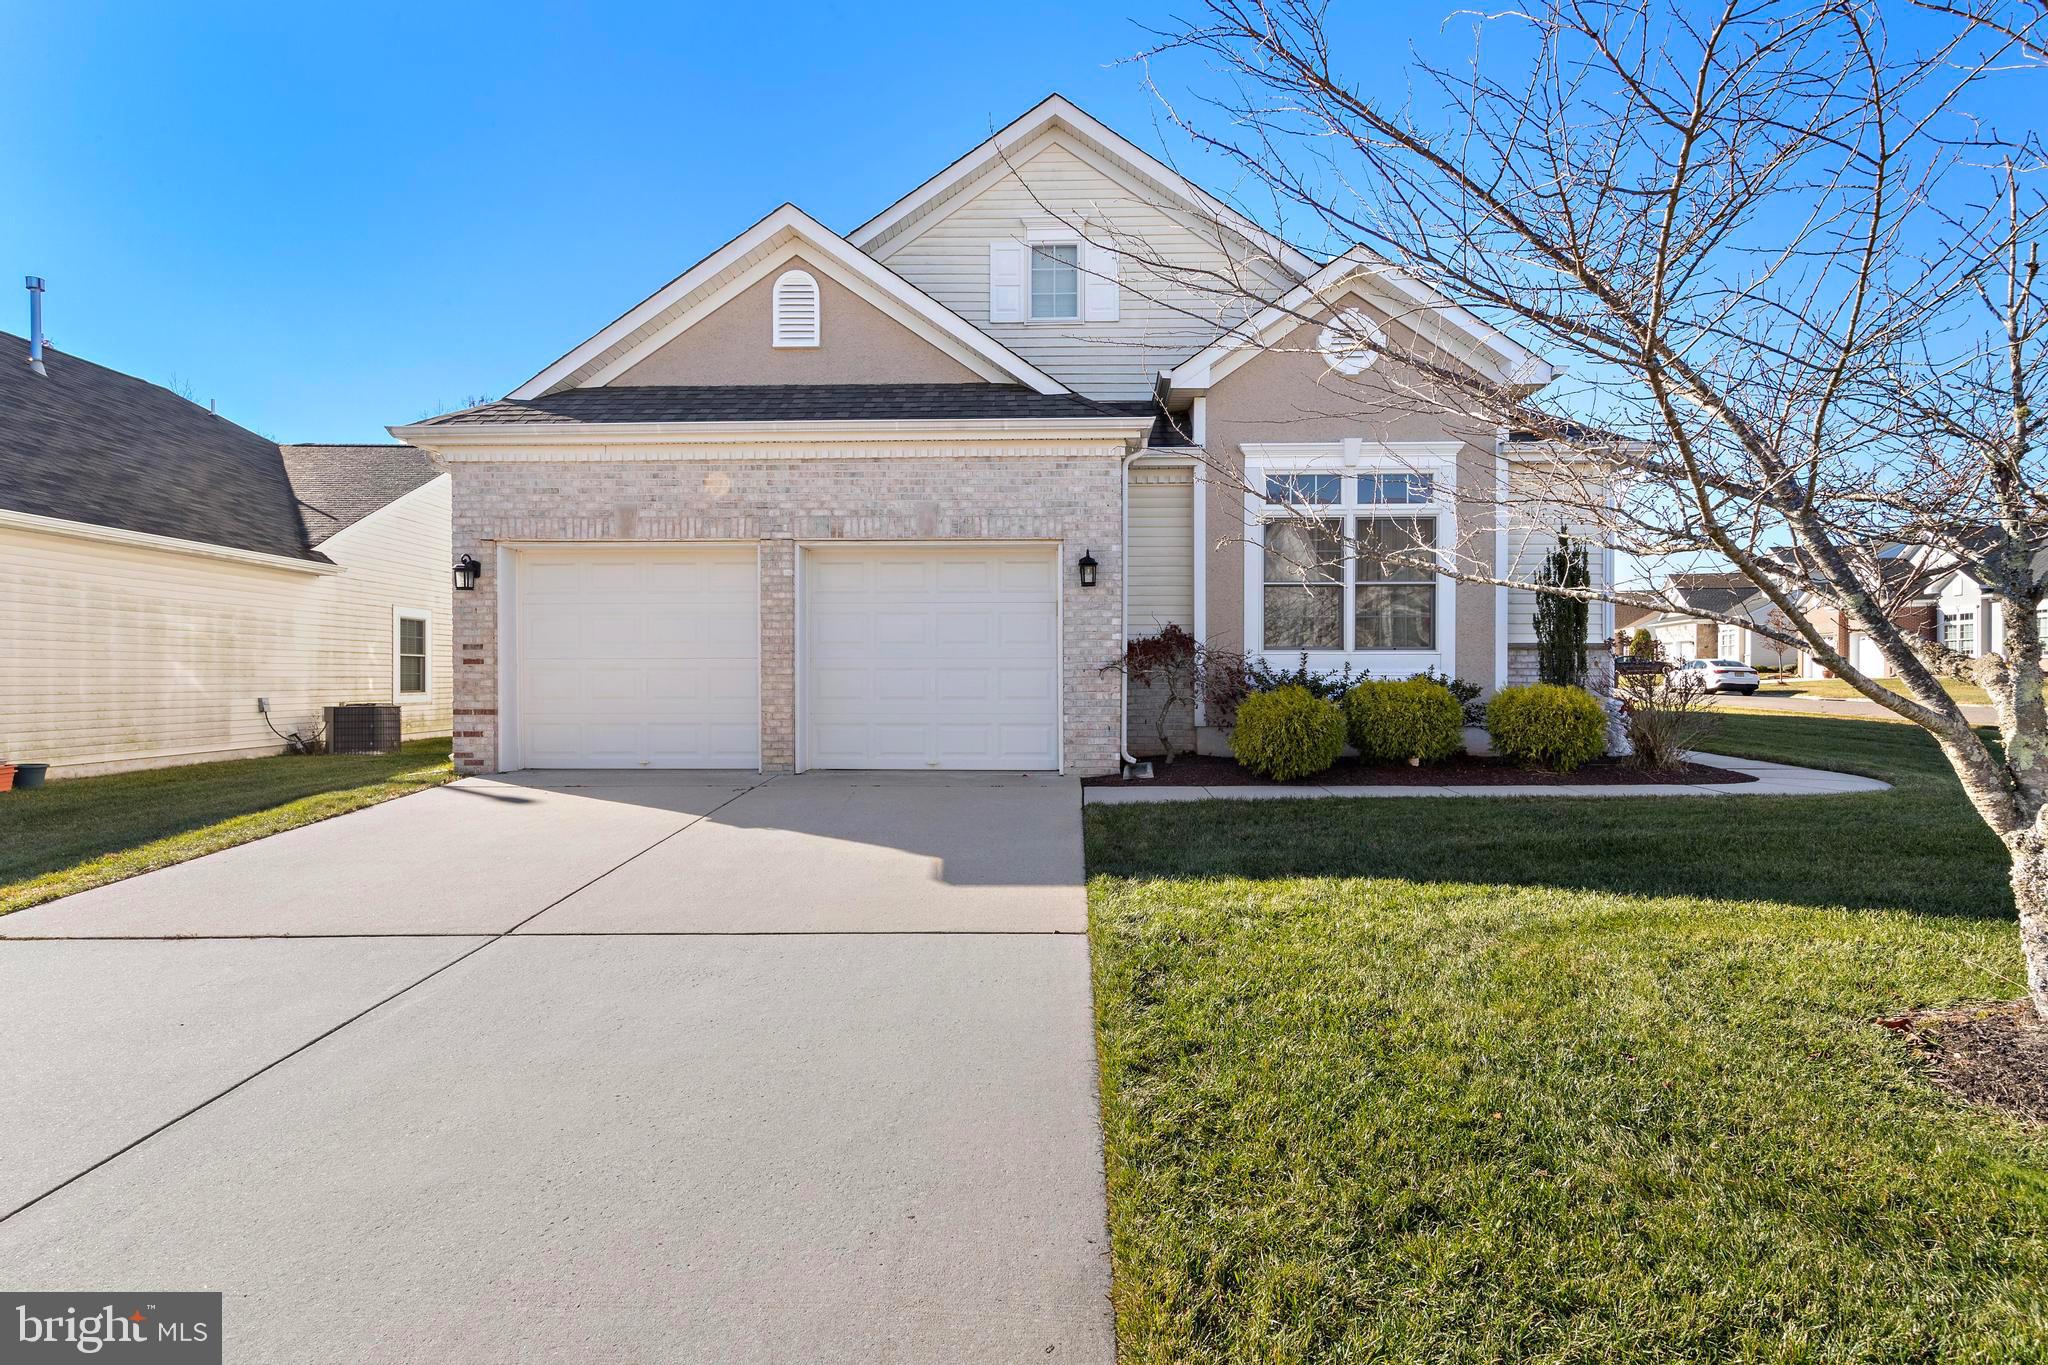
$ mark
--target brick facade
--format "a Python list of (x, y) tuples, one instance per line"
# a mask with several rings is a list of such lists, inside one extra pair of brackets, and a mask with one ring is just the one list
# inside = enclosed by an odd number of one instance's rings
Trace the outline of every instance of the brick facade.
[[(803, 542), (1025, 540), (1061, 545), (1064, 769), (1083, 776), (1116, 770), (1119, 748), (1120, 674), (1103, 666), (1116, 657), (1122, 637), (1121, 444), (1007, 444), (967, 454), (956, 441), (929, 455), (916, 447), (734, 453), (732, 457), (649, 458), (644, 448), (617, 460), (564, 451), (562, 459), (456, 457), (452, 462), (455, 554), (473, 553), (487, 568), (475, 592), (455, 593), (455, 761), (464, 774), (497, 771), (499, 724), (496, 550), (501, 543), (756, 541), (761, 546), (762, 756), (765, 771), (789, 771), (796, 761), (796, 558)], [(1090, 549), (1101, 566), (1095, 588), (1079, 588), (1071, 564)]]

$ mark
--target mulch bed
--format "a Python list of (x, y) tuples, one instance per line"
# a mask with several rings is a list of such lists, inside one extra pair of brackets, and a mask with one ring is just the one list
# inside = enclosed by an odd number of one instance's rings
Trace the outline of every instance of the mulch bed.
[(2048, 1026), (2037, 1017), (2029, 1000), (2011, 1002), (1982, 1002), (1917, 1012), (1876, 1022), (1902, 1034), (1935, 1085), (1971, 1105), (1990, 1109), (2030, 1123), (2048, 1123)]
[(1343, 785), (1404, 785), (1427, 786), (1460, 785), (1553, 786), (1747, 783), (1758, 780), (1751, 774), (1700, 764), (1653, 771), (1615, 760), (1600, 760), (1563, 774), (1531, 770), (1494, 757), (1466, 755), (1422, 766), (1369, 764), (1358, 758), (1341, 758), (1333, 768), (1306, 781), (1278, 784), (1251, 773), (1226, 756), (1184, 755), (1168, 765), (1154, 761), (1154, 778), (1144, 781), (1106, 775), (1083, 780), (1085, 786), (1301, 787)]

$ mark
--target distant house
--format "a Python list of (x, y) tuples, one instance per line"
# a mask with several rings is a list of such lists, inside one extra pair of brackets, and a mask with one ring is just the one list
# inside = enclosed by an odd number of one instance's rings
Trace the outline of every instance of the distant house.
[(1716, 618), (1735, 614), (1764, 625), (1777, 611), (1761, 589), (1740, 572), (1677, 573), (1667, 578), (1665, 594), (1679, 605), (1629, 621), (1627, 630), (1646, 629), (1657, 643), (1662, 658), (1677, 661), (1705, 658), (1731, 659), (1759, 668), (1792, 667), (1798, 652), (1746, 627)]
[(449, 480), (424, 451), (401, 445), (277, 445), (155, 384), (49, 349), (42, 374), (30, 369), (26, 340), (0, 334), (0, 758), (50, 763), (55, 777), (278, 752), (286, 746), (278, 732), (311, 734), (326, 705), (362, 701), (399, 703), (407, 737), (447, 734), (451, 727), (451, 537)]

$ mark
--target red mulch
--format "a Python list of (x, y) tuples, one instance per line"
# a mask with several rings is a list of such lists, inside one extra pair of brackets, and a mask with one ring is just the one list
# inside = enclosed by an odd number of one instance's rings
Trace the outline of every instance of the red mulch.
[(1154, 778), (1136, 781), (1112, 775), (1084, 779), (1084, 786), (1173, 786), (1482, 785), (1620, 785), (1742, 783), (1757, 780), (1750, 774), (1695, 763), (1665, 770), (1646, 770), (1618, 760), (1600, 760), (1563, 774), (1532, 770), (1495, 757), (1465, 755), (1422, 766), (1369, 764), (1355, 757), (1341, 758), (1333, 768), (1306, 781), (1277, 784), (1250, 772), (1228, 757), (1185, 755), (1166, 765), (1153, 761)]
[(1913, 1012), (1877, 1023), (1901, 1033), (1936, 1086), (1972, 1105), (2002, 1113), (2029, 1123), (2048, 1123), (2048, 1026), (2037, 1016), (2029, 1000), (2011, 1002), (1982, 1002)]

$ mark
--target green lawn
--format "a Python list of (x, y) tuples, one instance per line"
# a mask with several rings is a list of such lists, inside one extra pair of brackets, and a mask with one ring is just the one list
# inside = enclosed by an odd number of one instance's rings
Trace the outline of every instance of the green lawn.
[(1086, 826), (1120, 1356), (1125, 1362), (1879, 1360), (2003, 1361), (2048, 1359), (2048, 1133), (1964, 1109), (1923, 1082), (1898, 1037), (1870, 1022), (1916, 1005), (2022, 995), (2024, 987), (1999, 847), (1970, 814), (1931, 744), (1915, 729), (1849, 720), (1730, 715), (1716, 748), (1885, 776), (1895, 792), (1855, 797), (1548, 800), (1380, 800), (1089, 807)]
[(0, 915), (450, 781), (449, 739), (410, 741), (395, 755), (278, 757), (204, 764), (55, 782), (39, 790), (0, 794)]
[[(1810, 697), (1839, 698), (1865, 700), (1860, 692), (1841, 679), (1808, 679), (1792, 677), (1783, 679), (1767, 678), (1760, 692), (1766, 695), (1798, 695)], [(1957, 701), (1967, 704), (1988, 705), (1990, 700), (1984, 689), (1976, 684), (1945, 678), (1942, 687)], [(1905, 694), (1905, 687), (1898, 679), (1879, 679), (1880, 684), (1894, 692)]]

